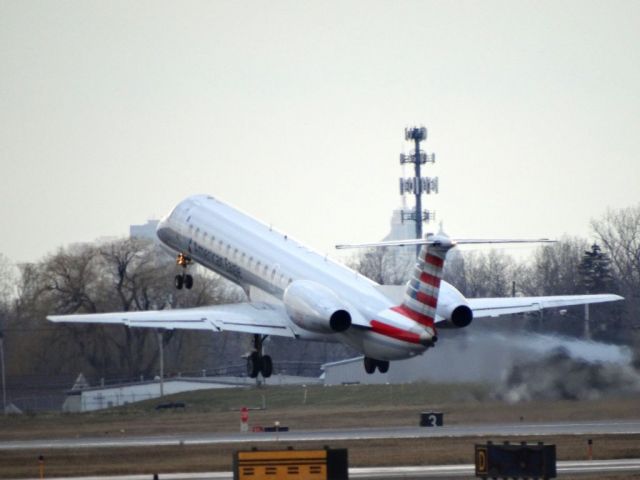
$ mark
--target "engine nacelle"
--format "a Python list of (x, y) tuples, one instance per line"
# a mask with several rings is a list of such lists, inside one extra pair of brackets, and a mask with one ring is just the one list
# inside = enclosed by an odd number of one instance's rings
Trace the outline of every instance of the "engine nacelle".
[(298, 280), (291, 283), (284, 292), (283, 300), (287, 313), (294, 323), (305, 330), (320, 333), (328, 333), (343, 332), (351, 326), (351, 316), (345, 303), (331, 290), (315, 282), (307, 280)]
[(437, 324), (437, 328), (463, 328), (468, 326), (473, 320), (473, 313), (470, 307), (464, 303), (457, 304), (451, 304), (443, 306), (442, 310), (438, 309), (440, 314), (445, 318), (445, 320)]

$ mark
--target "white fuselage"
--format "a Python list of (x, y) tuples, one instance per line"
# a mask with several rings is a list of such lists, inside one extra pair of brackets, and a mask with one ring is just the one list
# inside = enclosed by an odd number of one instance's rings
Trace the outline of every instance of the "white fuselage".
[[(396, 303), (378, 290), (379, 285), (352, 270), (321, 255), (264, 224), (210, 196), (196, 195), (186, 199), (176, 206), (171, 213), (160, 222), (157, 233), (160, 240), (174, 251), (187, 255), (200, 264), (239, 285), (248, 293), (252, 287), (268, 293), (276, 301), (281, 301), (288, 286), (297, 280), (309, 280), (330, 289), (349, 306), (349, 311), (356, 320), (353, 327), (342, 333), (320, 334), (306, 331), (299, 326), (292, 326), (298, 337), (309, 340), (328, 339), (344, 342), (368, 356), (382, 360), (393, 360), (411, 357), (424, 352), (428, 346), (407, 339), (419, 335), (423, 327), (416, 322), (392, 310)], [(438, 312), (452, 302), (460, 302), (463, 297), (456, 289), (442, 281), (438, 301)], [(384, 326), (383, 332), (358, 327), (369, 323), (372, 319)]]

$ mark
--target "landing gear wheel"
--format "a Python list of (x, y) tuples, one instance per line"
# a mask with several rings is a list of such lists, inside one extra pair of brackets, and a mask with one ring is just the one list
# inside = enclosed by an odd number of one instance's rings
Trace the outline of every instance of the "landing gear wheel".
[(187, 273), (184, 277), (184, 285), (186, 289), (191, 289), (193, 286), (194, 281), (192, 276), (188, 274)]
[(184, 280), (183, 276), (181, 275), (176, 275), (174, 280), (175, 288), (179, 290), (180, 290), (183, 288)]
[(364, 367), (367, 374), (373, 374), (377, 368), (383, 374), (388, 372), (389, 368), (389, 361), (384, 361), (378, 360), (368, 357), (364, 357)]
[(260, 372), (263, 378), (269, 378), (273, 372), (273, 363), (271, 357), (263, 354), (263, 342), (267, 337), (266, 335), (254, 334), (253, 339), (253, 350), (247, 358), (247, 373), (250, 378), (256, 378)]
[(260, 370), (260, 360), (259, 356), (257, 352), (252, 352), (247, 358), (247, 375), (251, 378), (256, 378)]
[(261, 371), (263, 377), (265, 378), (269, 378), (272, 374), (273, 370), (273, 365), (271, 357), (268, 355), (266, 355), (262, 357)]
[(375, 372), (376, 366), (376, 362), (375, 360), (368, 357), (364, 357), (364, 367), (367, 374), (372, 374)]

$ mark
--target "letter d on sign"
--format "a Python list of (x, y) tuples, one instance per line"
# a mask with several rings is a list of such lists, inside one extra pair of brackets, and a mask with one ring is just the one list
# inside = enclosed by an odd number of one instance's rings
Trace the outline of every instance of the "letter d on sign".
[(487, 447), (483, 445), (475, 445), (475, 466), (476, 476), (479, 476), (488, 474), (488, 466)]

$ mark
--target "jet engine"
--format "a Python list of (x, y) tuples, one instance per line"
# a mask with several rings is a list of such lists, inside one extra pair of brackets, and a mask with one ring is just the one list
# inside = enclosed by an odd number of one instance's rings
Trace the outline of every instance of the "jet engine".
[(342, 332), (348, 329), (351, 325), (352, 320), (346, 304), (331, 290), (315, 282), (307, 280), (298, 280), (291, 283), (284, 292), (283, 301), (288, 315), (296, 325), (306, 330), (318, 333), (329, 333)]
[(473, 321), (473, 313), (470, 307), (463, 303), (461, 304), (454, 304), (444, 305), (442, 309), (438, 307), (438, 314), (445, 318), (445, 320), (437, 324), (437, 328), (461, 328), (466, 327)]

